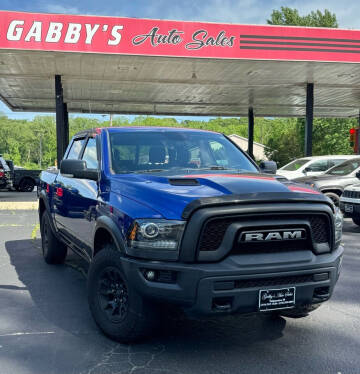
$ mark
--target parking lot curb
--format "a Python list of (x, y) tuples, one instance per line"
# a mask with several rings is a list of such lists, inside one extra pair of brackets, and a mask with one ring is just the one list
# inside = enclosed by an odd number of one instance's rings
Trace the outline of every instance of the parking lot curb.
[(38, 203), (37, 201), (35, 202), (0, 202), (0, 210), (37, 210), (38, 208)]

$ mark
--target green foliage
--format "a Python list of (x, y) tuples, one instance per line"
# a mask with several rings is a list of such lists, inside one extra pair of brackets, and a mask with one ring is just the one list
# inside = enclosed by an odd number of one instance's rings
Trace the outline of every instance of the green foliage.
[(270, 131), (269, 129), (268, 138), (266, 144), (268, 148), (265, 151), (266, 156), (270, 159), (277, 162), (278, 166), (284, 165), (294, 159), (303, 156), (302, 141), (301, 141), (303, 137), (299, 130), (299, 126), (296, 119), (274, 119)]
[(330, 119), (318, 118), (314, 119), (313, 140), (313, 150), (314, 154), (321, 154), (325, 155), (330, 154), (352, 154), (354, 150), (350, 147), (349, 138), (349, 132), (350, 128), (358, 126), (357, 119)]
[[(6, 159), (12, 159), (16, 165), (32, 168), (40, 168), (40, 140), (42, 150), (41, 155), (42, 160), (41, 164), (42, 168), (54, 165), (56, 157), (56, 131), (55, 118), (51, 116), (36, 116), (33, 121), (17, 120), (10, 119), (0, 114), (0, 151)], [(255, 121), (254, 136), (255, 141), (267, 146), (266, 154), (271, 159), (277, 162), (280, 167), (295, 158), (303, 156), (304, 150), (304, 119), (284, 119), (278, 118), (272, 119), (256, 117)], [(157, 118), (149, 116), (138, 116), (131, 122), (122, 117), (113, 118), (113, 126), (160, 126), (190, 128), (195, 128), (221, 132), (228, 135), (236, 134), (247, 138), (247, 118), (215, 118), (208, 121), (194, 120), (186, 120), (179, 122), (173, 118)], [(313, 155), (338, 154), (349, 154), (353, 152), (349, 145), (349, 128), (357, 126), (355, 119), (314, 119), (313, 140)], [(109, 120), (100, 121), (96, 119), (77, 117), (70, 117), (70, 137), (82, 130), (97, 127), (109, 126)]]
[(297, 9), (293, 8), (285, 7), (281, 7), (281, 10), (273, 10), (269, 20), (267, 20), (267, 23), (273, 25), (297, 26), (318, 27), (322, 27), (337, 28), (338, 24), (337, 19), (335, 14), (326, 9), (322, 13), (320, 10), (312, 11), (308, 14), (303, 16), (300, 15)]
[[(265, 143), (268, 147), (265, 153), (271, 159), (275, 161), (281, 166), (296, 158), (304, 156), (305, 120), (301, 119), (278, 119), (274, 120), (272, 128)], [(352, 154), (354, 150), (350, 147), (349, 140), (349, 129), (358, 126), (356, 119), (315, 118), (313, 124), (313, 155)]]

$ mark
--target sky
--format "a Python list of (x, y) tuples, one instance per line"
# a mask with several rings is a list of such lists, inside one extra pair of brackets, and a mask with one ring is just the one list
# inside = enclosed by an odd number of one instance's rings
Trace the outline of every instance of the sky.
[[(306, 14), (313, 10), (322, 10), (327, 9), (336, 14), (340, 28), (360, 29), (360, 0), (289, 0), (285, 1), (277, 0), (183, 0), (101, 0), (57, 0), (0, 0), (0, 10), (6, 10), (34, 12), (111, 16), (143, 18), (195, 21), (202, 21), (247, 24), (265, 24), (273, 9), (280, 9), (281, 5), (298, 9), (301, 14)], [(14, 113), (0, 102), (0, 112), (4, 113), (11, 118), (20, 118), (31, 119), (37, 113)], [(101, 121), (106, 117), (97, 116)], [(180, 121), (183, 117), (177, 117)]]

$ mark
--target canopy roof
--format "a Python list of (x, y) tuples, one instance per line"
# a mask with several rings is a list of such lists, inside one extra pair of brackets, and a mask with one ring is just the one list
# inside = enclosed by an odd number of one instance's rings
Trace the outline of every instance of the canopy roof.
[(347, 117), (359, 115), (360, 101), (360, 31), (350, 30), (268, 26), (257, 26), (102, 17), (39, 14), (11, 12), (0, 12), (0, 97), (13, 111), (55, 111), (54, 75), (61, 75), (65, 101), (70, 112), (227, 116), (246, 116), (249, 107), (253, 107), (256, 116), (305, 116), (306, 98), (306, 83), (315, 83), (314, 117)]

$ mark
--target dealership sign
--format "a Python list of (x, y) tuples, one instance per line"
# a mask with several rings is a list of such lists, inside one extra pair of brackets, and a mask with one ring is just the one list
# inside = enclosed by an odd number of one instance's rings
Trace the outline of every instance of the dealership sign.
[(257, 26), (193, 22), (187, 22), (109, 17), (42, 14), (0, 11), (0, 49), (57, 51), (114, 54), (184, 57), (242, 59), (292, 60), (360, 62), (360, 31), (335, 29), (267, 26)]

